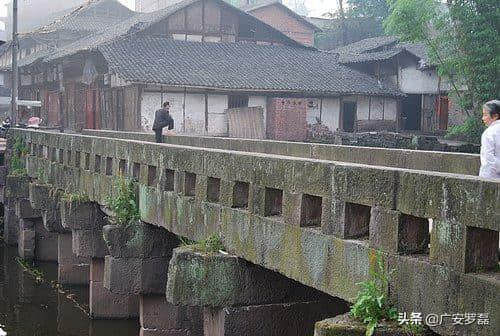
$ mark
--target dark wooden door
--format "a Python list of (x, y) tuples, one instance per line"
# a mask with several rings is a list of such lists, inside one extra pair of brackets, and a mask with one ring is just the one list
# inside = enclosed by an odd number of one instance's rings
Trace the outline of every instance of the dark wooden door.
[(48, 116), (47, 125), (51, 126), (55, 126), (59, 125), (60, 119), (60, 104), (59, 97), (60, 97), (58, 92), (48, 92), (47, 97), (48, 95)]
[(448, 125), (449, 107), (449, 100), (447, 96), (440, 96), (438, 99), (438, 125), (440, 130), (446, 130)]

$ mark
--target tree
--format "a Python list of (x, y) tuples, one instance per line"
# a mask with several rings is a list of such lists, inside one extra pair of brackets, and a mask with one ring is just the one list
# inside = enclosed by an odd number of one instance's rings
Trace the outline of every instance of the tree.
[[(402, 40), (413, 41), (424, 41), (428, 47), (431, 62), (437, 66), (439, 74), (449, 81), (463, 111), (469, 116), (469, 120), (463, 125), (450, 129), (449, 133), (453, 135), (464, 135), (467, 140), (477, 142), (480, 134), (479, 108), (485, 101), (498, 98), (500, 94), (500, 78), (497, 73), (500, 68), (500, 35), (499, 31), (500, 13), (497, 0), (449, 0), (446, 6), (435, 0), (389, 0), (390, 14), (384, 24), (387, 32), (399, 36)], [(468, 110), (474, 111), (471, 115)]]
[(371, 17), (383, 20), (389, 15), (389, 7), (386, 0), (347, 0), (347, 4), (349, 8), (346, 14), (350, 17)]

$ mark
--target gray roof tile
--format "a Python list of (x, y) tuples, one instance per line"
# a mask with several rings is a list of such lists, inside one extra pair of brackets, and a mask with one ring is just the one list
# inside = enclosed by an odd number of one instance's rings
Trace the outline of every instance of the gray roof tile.
[(117, 41), (98, 48), (107, 61), (111, 70), (128, 82), (227, 89), (253, 91), (258, 90), (330, 95), (362, 94), (392, 96), (402, 96), (398, 90), (385, 84), (378, 83), (376, 79), (339, 64), (336, 60), (336, 54), (301, 48), (241, 43), (206, 43), (179, 41), (165, 38), (143, 37)]

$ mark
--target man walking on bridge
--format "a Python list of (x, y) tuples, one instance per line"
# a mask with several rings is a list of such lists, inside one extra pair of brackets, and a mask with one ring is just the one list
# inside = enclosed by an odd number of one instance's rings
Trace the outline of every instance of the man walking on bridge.
[(169, 102), (163, 102), (163, 108), (156, 111), (155, 113), (155, 117), (152, 129), (155, 133), (156, 137), (156, 143), (162, 143), (163, 128), (168, 126), (168, 130), (172, 130), (174, 127), (174, 122), (173, 118), (169, 115)]

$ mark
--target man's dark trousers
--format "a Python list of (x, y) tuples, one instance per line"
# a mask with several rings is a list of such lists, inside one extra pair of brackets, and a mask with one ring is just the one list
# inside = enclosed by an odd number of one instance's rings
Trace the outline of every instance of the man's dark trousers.
[(163, 143), (163, 128), (159, 128), (154, 130), (156, 138), (156, 143)]

